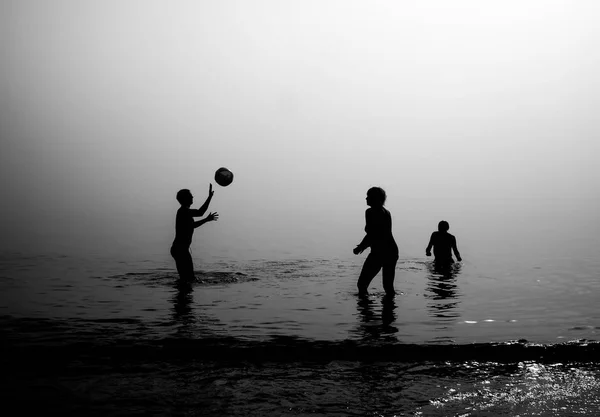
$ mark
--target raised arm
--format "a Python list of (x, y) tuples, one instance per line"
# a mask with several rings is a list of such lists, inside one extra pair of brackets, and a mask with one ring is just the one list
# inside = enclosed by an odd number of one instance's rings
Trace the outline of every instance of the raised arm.
[(191, 209), (193, 217), (199, 217), (204, 215), (208, 208), (214, 193), (213, 189), (212, 188), (212, 184), (213, 183), (209, 184), (209, 191), (208, 196), (206, 200), (202, 206), (198, 209), (194, 210), (195, 209)]
[(459, 262), (463, 260), (462, 259), (459, 252), (457, 248), (457, 244), (456, 239), (457, 238), (453, 237), (452, 244), (452, 250), (453, 250), (456, 257)]

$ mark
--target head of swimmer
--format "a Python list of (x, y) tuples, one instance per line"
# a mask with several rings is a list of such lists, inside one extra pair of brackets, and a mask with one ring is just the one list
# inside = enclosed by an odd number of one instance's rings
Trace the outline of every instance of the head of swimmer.
[(449, 229), (449, 224), (447, 221), (443, 220), (438, 223), (438, 231), (442, 232), (443, 233), (447, 232)]

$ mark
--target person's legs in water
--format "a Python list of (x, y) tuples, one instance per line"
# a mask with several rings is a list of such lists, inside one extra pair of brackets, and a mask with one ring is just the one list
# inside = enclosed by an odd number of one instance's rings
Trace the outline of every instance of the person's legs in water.
[(383, 264), (382, 271), (382, 275), (383, 287), (385, 291), (387, 296), (394, 296), (396, 293), (394, 287), (395, 271), (398, 258), (391, 258), (393, 259), (386, 260)]
[(359, 291), (359, 295), (367, 295), (368, 293), (367, 289), (369, 285), (373, 279), (381, 269), (382, 265), (381, 261), (379, 257), (370, 253), (367, 257), (363, 265), (359, 278), (357, 285)]
[(190, 253), (188, 248), (181, 247), (180, 248), (173, 246), (171, 249), (171, 255), (175, 260), (178, 273), (182, 282), (190, 283), (195, 281), (195, 276), (193, 266), (193, 261)]

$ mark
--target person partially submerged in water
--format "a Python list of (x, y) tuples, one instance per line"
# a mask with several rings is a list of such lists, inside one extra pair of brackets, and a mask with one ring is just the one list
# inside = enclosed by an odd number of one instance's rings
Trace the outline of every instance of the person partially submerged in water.
[(434, 231), (431, 236), (429, 243), (426, 249), (426, 255), (431, 257), (431, 249), (433, 248), (434, 255), (436, 264), (450, 264), (454, 263), (452, 252), (453, 251), (458, 261), (463, 261), (457, 248), (456, 238), (452, 234), (448, 233), (449, 227), (449, 223), (443, 220), (438, 223), (438, 231)]
[(190, 251), (190, 247), (192, 240), (194, 229), (208, 222), (214, 221), (218, 220), (218, 213), (211, 213), (203, 219), (196, 221), (193, 217), (202, 217), (207, 210), (213, 195), (212, 184), (209, 185), (209, 194), (205, 202), (199, 209), (191, 209), (190, 207), (193, 203), (193, 196), (189, 189), (183, 189), (178, 192), (176, 197), (181, 206), (177, 211), (176, 220), (176, 235), (171, 248), (170, 252), (176, 263), (177, 270), (180, 277), (181, 282), (189, 283), (195, 281), (195, 277), (192, 257)]
[(372, 186), (367, 193), (366, 202), (369, 207), (365, 213), (366, 223), (365, 230), (366, 234), (362, 241), (354, 248), (353, 252), (356, 256), (370, 246), (371, 250), (365, 261), (359, 277), (357, 285), (360, 295), (368, 295), (368, 287), (373, 278), (382, 270), (382, 276), (383, 286), (387, 296), (395, 296), (394, 284), (395, 270), (399, 255), (398, 247), (392, 233), (392, 218), (390, 213), (384, 206), (386, 194), (382, 188)]

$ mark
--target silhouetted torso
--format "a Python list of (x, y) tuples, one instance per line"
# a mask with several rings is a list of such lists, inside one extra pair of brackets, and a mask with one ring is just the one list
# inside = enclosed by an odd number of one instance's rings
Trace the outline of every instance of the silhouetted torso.
[(194, 219), (190, 207), (180, 207), (177, 212), (176, 219), (176, 235), (173, 244), (174, 246), (187, 247), (191, 245), (194, 229)]
[(455, 237), (451, 234), (446, 232), (434, 231), (431, 236), (431, 240), (430, 240), (433, 245), (433, 251), (436, 261), (453, 262), (452, 253), (452, 248), (456, 246), (456, 241)]
[(396, 258), (398, 257), (398, 247), (392, 233), (392, 220), (390, 212), (383, 207), (372, 207), (366, 210), (366, 222), (365, 231), (367, 234), (368, 241), (371, 248), (371, 253), (387, 257)]

